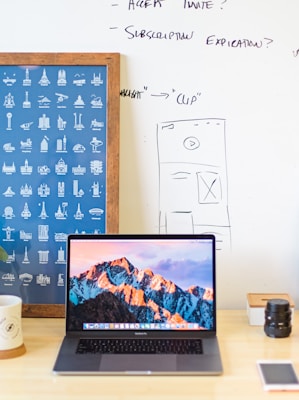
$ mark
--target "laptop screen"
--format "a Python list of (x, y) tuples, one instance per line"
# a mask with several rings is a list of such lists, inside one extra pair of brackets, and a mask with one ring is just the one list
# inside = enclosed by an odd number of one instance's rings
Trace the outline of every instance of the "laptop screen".
[(117, 235), (105, 234), (103, 235), (69, 235), (68, 240), (68, 292), (67, 329), (72, 331), (119, 330), (215, 330), (215, 239), (213, 235)]

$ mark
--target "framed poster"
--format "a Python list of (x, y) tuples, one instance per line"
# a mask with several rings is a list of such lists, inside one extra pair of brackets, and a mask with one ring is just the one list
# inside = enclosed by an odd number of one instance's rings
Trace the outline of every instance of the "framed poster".
[(8, 260), (0, 263), (0, 293), (19, 295), (23, 301), (23, 316), (64, 317), (65, 292), (66, 240), (68, 233), (95, 233), (118, 232), (119, 102), (120, 57), (118, 53), (0, 53), (0, 146), (1, 182), (0, 205), (0, 245), (8, 252)]

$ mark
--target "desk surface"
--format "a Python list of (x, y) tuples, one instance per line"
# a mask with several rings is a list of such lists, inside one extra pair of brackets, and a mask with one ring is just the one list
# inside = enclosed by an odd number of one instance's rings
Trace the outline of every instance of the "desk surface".
[(256, 367), (256, 359), (292, 359), (299, 375), (299, 311), (295, 312), (294, 326), (290, 337), (282, 339), (273, 339), (266, 336), (261, 326), (249, 326), (245, 311), (239, 311), (219, 311), (218, 322), (218, 334), (224, 369), (224, 374), (216, 377), (208, 376), (197, 377), (193, 376), (187, 377), (98, 377), (92, 376), (86, 377), (56, 376), (52, 375), (52, 369), (64, 332), (64, 319), (53, 319), (27, 318), (23, 319), (23, 327), (24, 341), (27, 351), (23, 356), (14, 359), (0, 360), (0, 398), (7, 400), (15, 399), (30, 400), (76, 399), (127, 400), (157, 400), (162, 399), (166, 400), (231, 399), (265, 399), (271, 396), (277, 399), (293, 399), (298, 398), (298, 393), (266, 393), (262, 388)]

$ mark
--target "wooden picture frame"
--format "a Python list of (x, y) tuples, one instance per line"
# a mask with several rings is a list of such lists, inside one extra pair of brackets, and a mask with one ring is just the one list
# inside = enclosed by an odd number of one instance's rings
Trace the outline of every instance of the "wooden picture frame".
[[(0, 233), (0, 245), (6, 249), (10, 257), (7, 263), (0, 262), (0, 293), (20, 295), (23, 299), (23, 317), (65, 317), (65, 271), (66, 234), (76, 232), (117, 233), (119, 212), (119, 115), (120, 53), (0, 53), (0, 148), (2, 183), (1, 187), (0, 212), (2, 219)], [(58, 210), (47, 216), (46, 207), (55, 206)], [(88, 182), (93, 184), (93, 188), (85, 186)], [(66, 212), (64, 207), (70, 207), (70, 213)], [(58, 261), (54, 261), (56, 256), (58, 252)], [(31, 254), (35, 261), (30, 261)]]

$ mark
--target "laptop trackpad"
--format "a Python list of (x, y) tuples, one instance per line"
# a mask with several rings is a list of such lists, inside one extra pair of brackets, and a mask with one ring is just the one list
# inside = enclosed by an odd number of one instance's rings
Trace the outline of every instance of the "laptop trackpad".
[(176, 371), (176, 355), (130, 355), (108, 355), (103, 354), (101, 358), (99, 369), (100, 371), (123, 372), (134, 374), (134, 373), (143, 374), (141, 373), (149, 374), (152, 372), (157, 372)]

